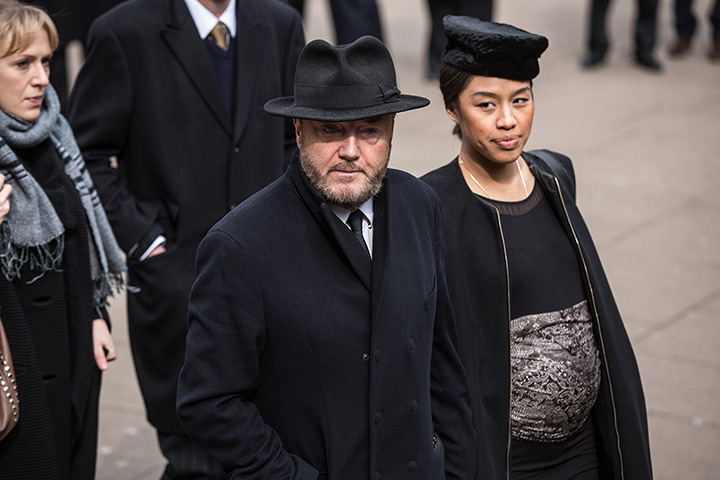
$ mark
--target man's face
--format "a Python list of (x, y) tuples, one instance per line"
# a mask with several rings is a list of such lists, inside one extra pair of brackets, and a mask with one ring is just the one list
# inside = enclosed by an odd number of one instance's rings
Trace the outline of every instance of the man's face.
[(297, 144), (300, 150), (300, 159), (302, 168), (313, 186), (327, 202), (353, 210), (380, 191), (389, 160), (394, 123), (394, 114), (348, 122), (331, 122), (294, 119)]

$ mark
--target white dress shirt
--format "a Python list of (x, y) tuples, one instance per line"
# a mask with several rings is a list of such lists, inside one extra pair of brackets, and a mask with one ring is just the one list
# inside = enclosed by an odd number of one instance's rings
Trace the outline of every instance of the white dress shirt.
[(228, 28), (230, 35), (233, 39), (236, 35), (237, 28), (236, 13), (236, 0), (230, 0), (229, 4), (220, 17), (217, 17), (197, 0), (184, 0), (187, 6), (191, 16), (198, 31), (200, 38), (206, 39), (219, 20), (223, 22)]
[[(359, 210), (363, 213), (362, 230), (363, 237), (368, 247), (371, 258), (373, 253), (373, 220), (374, 216), (373, 209), (373, 198), (371, 198), (359, 206)], [(329, 204), (331, 210), (350, 230), (351, 226), (347, 223), (349, 216), (352, 211), (336, 205)]]

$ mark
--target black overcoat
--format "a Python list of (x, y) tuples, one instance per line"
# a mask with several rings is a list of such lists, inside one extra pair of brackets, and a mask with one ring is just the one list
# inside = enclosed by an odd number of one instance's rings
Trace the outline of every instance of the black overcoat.
[(186, 361), (180, 376), (177, 411), (183, 425), (197, 444), (222, 461), (233, 479), (324, 479), (337, 480), (402, 479), (467, 479), (473, 475), (475, 443), (471, 419), (468, 387), (455, 345), (456, 335), (444, 274), (441, 213), (435, 193), (420, 181), (402, 172), (389, 170), (374, 204), (373, 262), (350, 231), (331, 211), (312, 188), (295, 160), (284, 176), (231, 212), (211, 230), (198, 249), (198, 276), (191, 295)]
[(105, 309), (95, 309), (88, 225), (81, 199), (72, 181), (63, 171), (62, 160), (47, 139), (34, 147), (14, 150), (20, 160), (50, 200), (64, 228), (62, 259), (56, 269), (46, 271), (28, 261), (23, 265), (19, 276), (10, 281), (0, 274), (0, 315), (10, 345), (18, 388), (19, 418), (17, 425), (0, 443), (0, 480), (52, 479), (57, 480), (87, 480), (95, 478), (98, 419), (98, 406), (101, 375), (93, 355), (93, 320), (106, 315)]
[[(473, 419), (477, 434), (477, 479), (506, 480), (510, 429), (510, 396), (509, 281), (499, 215), (495, 207), (482, 200), (469, 189), (456, 160), (422, 177), (438, 193), (444, 212), (447, 278), (460, 339), (459, 351), (468, 375), (473, 403)], [(600, 392), (592, 415), (597, 436), (603, 479), (645, 480), (652, 478), (645, 403), (636, 360), (590, 233), (575, 203), (575, 178), (570, 158), (556, 154), (564, 171), (558, 176), (540, 159), (529, 153), (522, 154), (573, 243), (584, 271), (585, 287), (589, 305), (596, 320), (595, 332), (602, 363), (602, 382)]]
[[(208, 53), (183, 0), (128, 0), (97, 19), (91, 27), (86, 62), (80, 72), (70, 100), (69, 119), (119, 243), (126, 252), (159, 223), (168, 239), (167, 253), (143, 261), (128, 261), (130, 292), (128, 302), (131, 341), (135, 364), (151, 423), (166, 433), (183, 433), (174, 412), (177, 376), (183, 360), (189, 290), (194, 279), (194, 259), (197, 246), (210, 227), (234, 206), (280, 176), (289, 162), (295, 139), (291, 123), (263, 112), (263, 105), (269, 99), (292, 94), (295, 66), (304, 42), (300, 18), (292, 8), (275, 0), (237, 0), (235, 96), (231, 119), (224, 104)], [(111, 166), (110, 157), (117, 157), (118, 169)]]

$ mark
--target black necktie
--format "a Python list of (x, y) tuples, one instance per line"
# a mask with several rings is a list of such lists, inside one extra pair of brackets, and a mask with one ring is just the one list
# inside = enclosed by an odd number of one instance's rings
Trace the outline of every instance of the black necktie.
[(365, 250), (368, 254), (370, 256), (369, 250), (362, 233), (362, 229), (363, 213), (359, 210), (354, 210), (350, 215), (348, 219), (351, 229), (354, 234)]

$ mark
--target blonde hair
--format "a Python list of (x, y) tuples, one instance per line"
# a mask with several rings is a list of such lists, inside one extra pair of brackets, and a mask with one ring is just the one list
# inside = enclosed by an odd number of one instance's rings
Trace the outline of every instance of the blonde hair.
[(53, 22), (49, 16), (42, 8), (24, 4), (16, 0), (0, 0), (0, 46), (4, 51), (0, 52), (0, 59), (9, 56), (26, 49), (30, 44), (34, 35), (39, 31), (44, 30), (47, 34), (51, 50), (55, 51), (59, 42), (57, 30)]

